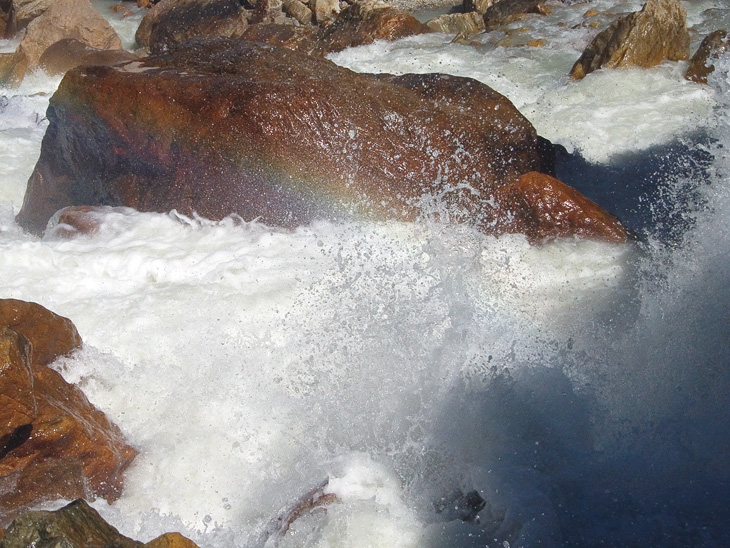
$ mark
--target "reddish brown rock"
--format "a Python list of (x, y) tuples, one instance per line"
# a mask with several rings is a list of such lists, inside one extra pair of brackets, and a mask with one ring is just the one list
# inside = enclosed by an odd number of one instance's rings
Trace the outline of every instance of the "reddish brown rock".
[(707, 84), (707, 78), (714, 70), (714, 66), (713, 61), (730, 48), (730, 42), (726, 30), (716, 30), (704, 38), (698, 49), (692, 57), (684, 77), (693, 82)]
[(249, 25), (247, 11), (238, 0), (162, 0), (150, 9), (141, 22), (135, 36), (138, 46), (147, 47), (154, 53), (164, 52), (176, 45), (195, 37), (240, 37)]
[(122, 473), (135, 457), (136, 451), (126, 444), (119, 429), (108, 420), (104, 414), (91, 405), (78, 388), (65, 382), (60, 374), (45, 365), (78, 347), (82, 342), (73, 324), (67, 319), (56, 315), (37, 304), (6, 299), (0, 301), (0, 414), (0, 526), (6, 524), (20, 511), (38, 503), (59, 498), (98, 497), (114, 500), (120, 495), (123, 482)]
[(68, 354), (81, 346), (81, 338), (72, 322), (67, 318), (55, 314), (39, 304), (13, 299), (0, 299), (0, 326), (8, 327), (24, 337), (32, 346), (32, 364), (37, 365), (48, 365), (60, 356)]
[(137, 59), (136, 55), (121, 49), (103, 50), (91, 47), (75, 39), (65, 39), (55, 43), (46, 49), (38, 62), (38, 67), (42, 69), (48, 74), (62, 74), (77, 66), (84, 65), (100, 65), (107, 66)]
[(274, 225), (293, 227), (319, 219), (375, 218), (416, 219), (422, 212), (423, 195), (439, 196), (443, 203), (454, 207), (464, 219), (479, 215), (494, 188), (529, 171), (544, 169), (535, 130), (507, 99), (475, 80), (441, 75), (413, 75), (398, 78), (357, 74), (325, 60), (251, 42), (219, 39), (187, 42), (172, 53), (113, 67), (80, 67), (68, 72), (48, 108), (49, 127), (17, 221), (25, 228), (40, 233), (55, 211), (70, 205), (125, 205), (143, 211), (177, 211), (217, 219), (233, 213)]
[(654, 66), (666, 60), (676, 61), (689, 59), (689, 34), (686, 24), (686, 12), (678, 0), (648, 0), (641, 11), (632, 13), (620, 18), (599, 34), (589, 45), (571, 70), (571, 77), (579, 80), (589, 73), (600, 68), (612, 68), (633, 66), (646, 68)]
[(619, 243), (627, 241), (627, 234), (625, 229), (617, 219), (574, 189), (566, 185), (557, 179), (541, 173), (532, 172), (524, 175), (515, 182), (499, 188), (494, 195), (495, 215), (485, 230), (498, 234), (503, 233), (523, 233), (532, 243), (539, 243), (565, 237), (575, 236), (608, 242)]

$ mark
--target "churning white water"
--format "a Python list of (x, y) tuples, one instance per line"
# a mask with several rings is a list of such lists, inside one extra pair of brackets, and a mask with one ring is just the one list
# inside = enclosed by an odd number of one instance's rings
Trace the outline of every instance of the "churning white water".
[[(476, 77), (509, 97), (544, 135), (565, 148), (558, 155), (558, 175), (621, 216), (638, 235), (638, 243), (624, 246), (566, 240), (535, 248), (518, 235), (490, 239), (466, 227), (404, 223), (316, 224), (288, 232), (233, 218), (217, 223), (175, 215), (110, 210), (99, 233), (68, 240), (49, 229), (42, 239), (23, 234), (14, 221), (46, 127), (44, 112), (56, 82), (34, 74), (17, 90), (0, 90), (0, 275), (4, 296), (35, 301), (73, 320), (85, 341), (84, 349), (55, 366), (115, 421), (141, 453), (127, 473), (124, 496), (112, 506), (98, 500), (94, 506), (125, 534), (145, 541), (165, 531), (179, 530), (204, 547), (256, 546), (319, 547), (594, 546), (709, 547), (730, 545), (730, 376), (728, 366), (730, 351), (730, 200), (727, 60), (707, 87), (682, 80), (683, 64), (666, 64), (651, 70), (602, 71), (572, 83), (565, 76), (595, 31), (579, 25), (587, 8), (635, 11), (640, 3), (596, 0), (590, 5), (555, 6), (551, 16), (520, 23), (547, 41), (543, 47), (497, 47), (501, 32), (481, 35), (472, 46), (450, 44), (450, 36), (432, 35), (349, 50), (332, 57), (336, 62), (362, 71), (438, 71)], [(730, 12), (719, 0), (686, 2), (695, 43)], [(338, 501), (302, 514), (286, 533), (276, 530), (276, 519), (318, 485)], [(486, 503), (475, 519), (464, 521), (473, 511), (465, 494), (475, 491)], [(131, 45), (132, 25), (117, 23)]]

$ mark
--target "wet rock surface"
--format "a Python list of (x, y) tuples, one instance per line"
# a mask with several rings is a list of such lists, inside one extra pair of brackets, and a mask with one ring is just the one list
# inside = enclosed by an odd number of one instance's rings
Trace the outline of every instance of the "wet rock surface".
[(136, 451), (126, 444), (120, 431), (104, 414), (92, 405), (78, 388), (66, 382), (59, 373), (46, 366), (60, 356), (67, 354), (80, 346), (81, 340), (71, 321), (57, 315), (37, 304), (11, 299), (0, 300), (0, 411), (0, 526), (6, 524), (21, 511), (41, 502), (63, 498), (72, 499), (78, 497), (116, 499), (121, 493), (123, 482), (122, 473), (136, 455)]
[(69, 72), (52, 100), (48, 113), (50, 123), (18, 222), (27, 229), (40, 233), (57, 210), (70, 205), (124, 205), (143, 211), (170, 211), (219, 219), (233, 213), (273, 225), (293, 227), (319, 219), (349, 219), (358, 218), (416, 220), (423, 213), (424, 200), (438, 200), (453, 220), (476, 220), (484, 210), (494, 189), (532, 170), (545, 170), (536, 131), (506, 98), (474, 80), (441, 75), (372, 76), (357, 74), (324, 60), (256, 43), (220, 39), (189, 42), (171, 53), (116, 67), (81, 67)]

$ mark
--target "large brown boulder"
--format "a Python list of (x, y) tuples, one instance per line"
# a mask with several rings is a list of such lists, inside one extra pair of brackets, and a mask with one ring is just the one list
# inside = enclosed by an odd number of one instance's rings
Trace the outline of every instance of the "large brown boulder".
[(26, 71), (36, 68), (44, 51), (53, 44), (64, 39), (74, 39), (96, 49), (105, 50), (112, 49), (121, 50), (121, 42), (117, 34), (106, 20), (94, 9), (89, 0), (54, 0), (50, 7), (41, 15), (30, 22), (16, 52), (0, 58), (0, 84), (17, 84), (22, 78)]
[(189, 41), (171, 53), (113, 67), (81, 67), (68, 72), (47, 110), (50, 124), (17, 222), (27, 229), (40, 234), (56, 211), (69, 205), (124, 205), (143, 211), (170, 211), (218, 219), (233, 213), (273, 225), (293, 227), (319, 219), (351, 219), (356, 218), (414, 220), (435, 207), (447, 219), (472, 222), (489, 232), (494, 222), (493, 192), (528, 172), (550, 170), (543, 147), (532, 126), (507, 99), (475, 80), (438, 74), (393, 76), (357, 74), (323, 59), (244, 40)]
[(293, 227), (319, 218), (338, 219), (354, 217), (416, 219), (422, 211), (419, 205), (424, 194), (441, 195), (444, 202), (470, 209), (469, 215), (477, 215), (495, 187), (526, 172), (543, 168), (535, 130), (507, 99), (475, 80), (439, 75), (392, 77), (360, 75), (325, 60), (280, 48), (238, 40), (189, 41), (171, 53), (113, 67), (80, 67), (67, 73), (46, 113), (50, 122), (18, 221), (24, 227), (39, 234), (56, 211), (70, 205), (125, 205), (144, 211), (177, 211), (218, 219), (233, 213), (275, 225)]
[(686, 24), (686, 11), (678, 0), (648, 0), (641, 10), (621, 17), (594, 38), (571, 70), (571, 78), (581, 79), (591, 72), (600, 68), (612, 68), (633, 66), (646, 68), (654, 66), (666, 60), (676, 61), (689, 59), (689, 34)]
[(0, 526), (6, 524), (22, 510), (44, 501), (61, 498), (98, 497), (114, 500), (120, 495), (123, 482), (122, 473), (135, 457), (136, 451), (126, 444), (119, 429), (91, 404), (77, 387), (67, 383), (60, 374), (45, 365), (80, 346), (81, 340), (72, 322), (34, 303), (6, 299), (0, 301), (0, 458)]
[(685, 78), (693, 82), (707, 84), (707, 77), (715, 70), (714, 61), (730, 48), (730, 41), (726, 30), (716, 30), (705, 37), (690, 61), (689, 65), (685, 74)]
[(135, 36), (138, 46), (147, 47), (154, 53), (160, 53), (166, 51), (175, 45), (195, 37), (240, 37), (249, 25), (247, 11), (238, 0), (162, 0), (150, 9), (141, 22)]

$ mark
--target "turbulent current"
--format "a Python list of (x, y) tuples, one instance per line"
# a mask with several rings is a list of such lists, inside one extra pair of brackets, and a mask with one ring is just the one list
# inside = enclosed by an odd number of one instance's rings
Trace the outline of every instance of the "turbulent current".
[[(596, 31), (580, 24), (587, 9), (635, 11), (639, 2), (596, 0), (590, 4), (560, 6), (520, 24), (546, 43), (540, 48), (498, 46), (505, 33), (483, 34), (471, 45), (452, 44), (450, 36), (435, 34), (347, 50), (331, 59), (360, 72), (442, 72), (475, 77), (510, 98), (543, 135), (558, 145), (558, 176), (619, 216), (636, 235), (636, 243), (617, 245), (570, 240), (532, 247), (522, 236), (487, 237), (464, 226), (392, 223), (318, 224), (288, 231), (234, 218), (215, 223), (177, 215), (115, 210), (96, 234), (67, 240), (49, 230), (41, 239), (24, 233), (14, 222), (47, 125), (44, 111), (58, 82), (41, 73), (29, 76), (18, 90), (0, 90), (0, 277), (4, 296), (34, 301), (73, 320), (84, 340), (84, 349), (54, 365), (117, 423), (140, 453), (127, 473), (123, 497), (112, 505), (100, 500), (93, 505), (124, 534), (145, 541), (166, 531), (179, 530), (204, 548), (245, 547), (719, 547), (730, 546), (730, 174), (729, 59), (720, 60), (708, 87), (683, 80), (684, 63), (667, 63), (653, 69), (600, 71), (570, 83), (566, 74)], [(708, 31), (729, 26), (730, 12), (722, 0), (685, 1), (694, 47)], [(316, 488), (336, 496), (295, 520), (287, 531), (277, 530), (278, 519)], [(129, 44), (141, 13), (125, 21), (100, 4)]]

